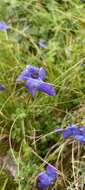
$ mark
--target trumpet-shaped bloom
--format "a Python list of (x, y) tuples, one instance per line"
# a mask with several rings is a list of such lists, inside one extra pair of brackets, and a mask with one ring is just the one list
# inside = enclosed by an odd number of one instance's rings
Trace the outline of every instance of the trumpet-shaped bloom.
[(39, 91), (43, 92), (50, 96), (55, 96), (55, 94), (56, 96), (55, 91), (51, 84), (44, 82), (40, 79), (36, 80), (38, 79), (35, 79), (29, 78), (24, 85), (30, 92), (32, 95), (33, 97), (35, 94), (35, 89)]
[(1, 91), (5, 90), (5, 86), (1, 84), (0, 85), (0, 91)]
[(0, 22), (0, 30), (2, 31), (6, 31), (8, 28), (7, 24), (4, 22)]
[(84, 144), (85, 144), (85, 126), (81, 126), (79, 129), (76, 125), (72, 124), (70, 125), (65, 129), (55, 129), (55, 132), (62, 133), (63, 133), (63, 137), (64, 139), (68, 138), (72, 136), (73, 137), (77, 140)]
[(37, 187), (42, 190), (47, 188), (53, 184), (57, 177), (57, 173), (56, 170), (52, 165), (48, 164), (47, 166), (46, 164), (46, 168), (45, 171), (42, 172), (38, 175), (37, 180)]
[(23, 81), (25, 81), (24, 85), (29, 91), (32, 95), (33, 97), (35, 94), (35, 90), (37, 90), (45, 93), (50, 96), (55, 96), (56, 94), (54, 89), (51, 84), (44, 82), (43, 83), (43, 79), (44, 79), (46, 75), (45, 71), (42, 67), (40, 68), (29, 65), (26, 66), (26, 67), (21, 73), (16, 80), (16, 82)]

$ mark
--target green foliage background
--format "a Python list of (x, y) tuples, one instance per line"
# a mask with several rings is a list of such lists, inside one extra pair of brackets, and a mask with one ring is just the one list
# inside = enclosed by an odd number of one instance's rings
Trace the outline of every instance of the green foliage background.
[[(7, 32), (0, 31), (0, 83), (2, 83), (6, 86), (6, 90), (0, 94), (0, 156), (2, 160), (8, 155), (13, 157), (18, 167), (17, 175), (15, 180), (11, 178), (7, 172), (1, 168), (0, 175), (0, 190), (7, 190), (11, 189), (22, 190), (35, 190), (36, 188), (35, 183), (38, 172), (42, 171), (46, 162), (49, 162), (55, 165), (58, 170), (58, 179), (53, 187), (49, 188), (56, 190), (64, 189), (71, 190), (77, 189), (77, 185), (82, 190), (84, 190), (85, 162), (85, 154), (84, 156), (85, 147), (77, 142), (75, 142), (71, 139), (65, 142), (56, 134), (51, 132), (58, 127), (64, 128), (70, 123), (76, 123), (78, 126), (85, 125), (85, 4), (79, 0), (63, 0), (59, 1), (55, 0), (5, 0), (0, 0), (0, 20), (4, 21), (8, 24), (9, 28)], [(53, 84), (56, 91), (56, 97), (49, 97), (42, 93), (36, 93), (35, 98), (32, 98), (28, 91), (24, 88), (22, 83), (17, 85), (15, 82), (17, 77), (27, 64), (31, 64), (35, 66), (44, 67), (47, 73), (45, 80)], [(39, 49), (39, 39), (44, 39), (46, 43), (45, 49)]]

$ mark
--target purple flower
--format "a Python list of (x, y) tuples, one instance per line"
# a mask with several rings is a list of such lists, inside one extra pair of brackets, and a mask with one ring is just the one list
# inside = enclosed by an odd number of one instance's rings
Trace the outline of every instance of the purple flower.
[(40, 68), (29, 65), (26, 66), (26, 67), (21, 73), (16, 80), (17, 82), (20, 81), (28, 80), (28, 78), (33, 78), (38, 79), (39, 78), (44, 79), (46, 74), (44, 69), (42, 67)]
[(85, 126), (83, 126), (79, 128), (79, 131), (83, 134), (85, 135)]
[(45, 70), (41, 67), (39, 70), (39, 78), (44, 79), (46, 75), (46, 74)]
[(0, 91), (1, 91), (5, 90), (5, 86), (1, 84), (0, 85)]
[(2, 31), (6, 31), (8, 28), (7, 24), (4, 22), (0, 22), (0, 30)]
[(79, 141), (84, 144), (85, 144), (85, 135), (75, 135), (75, 139)]
[(54, 89), (51, 84), (44, 82), (40, 79), (35, 79), (29, 78), (24, 85), (30, 92), (32, 95), (33, 97), (35, 94), (35, 89), (39, 91), (43, 92), (49, 95), (50, 96), (55, 96), (56, 94)]
[(74, 137), (78, 135), (83, 135), (84, 137), (85, 133), (85, 127), (84, 126), (79, 128), (77, 128), (77, 126), (73, 124), (71, 125), (70, 125), (64, 130), (63, 135), (64, 138), (67, 138), (71, 136), (75, 136)]
[(42, 172), (38, 175), (37, 180), (37, 185), (38, 189), (42, 189), (41, 190), (45, 189), (50, 186), (50, 179), (46, 172), (44, 172), (46, 171)]
[(39, 47), (42, 49), (46, 48), (45, 47), (45, 40), (44, 39), (40, 39), (39, 42)]
[(50, 165), (46, 165), (46, 167), (45, 171), (42, 172), (38, 175), (37, 180), (37, 185), (38, 189), (41, 189), (42, 190), (47, 188), (53, 184), (57, 177), (57, 173), (55, 168), (51, 165), (49, 164)]
[(45, 71), (42, 67), (40, 68), (29, 65), (26, 66), (26, 67), (21, 73), (16, 80), (16, 82), (21, 81), (25, 81), (24, 85), (29, 91), (32, 95), (33, 97), (35, 94), (35, 89), (39, 91), (40, 93), (40, 91), (45, 93), (49, 95), (50, 96), (55, 96), (56, 94), (54, 89), (51, 84), (44, 82), (43, 79), (44, 79), (46, 75)]
[(48, 164), (47, 166), (46, 164), (46, 172), (49, 176), (53, 178), (53, 180), (56, 179), (57, 175), (56, 170), (52, 165)]
[(73, 136), (79, 133), (79, 129), (75, 126), (77, 125), (72, 124), (70, 125), (64, 130), (63, 135), (64, 138), (69, 138), (67, 137)]
[(55, 129), (55, 132), (62, 133), (63, 133), (63, 137), (64, 139), (68, 138), (72, 136), (73, 137), (77, 140), (84, 144), (85, 144), (85, 126), (81, 126), (79, 129), (76, 125), (72, 124), (70, 125), (65, 129)]

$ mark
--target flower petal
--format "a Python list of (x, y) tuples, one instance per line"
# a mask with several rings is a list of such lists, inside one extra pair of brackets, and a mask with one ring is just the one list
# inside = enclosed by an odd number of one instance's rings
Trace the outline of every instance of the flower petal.
[(0, 91), (1, 91), (5, 90), (5, 86), (1, 84), (0, 85)]
[(42, 67), (40, 68), (29, 65), (27, 65), (26, 68), (23, 69), (23, 70), (16, 80), (17, 82), (20, 81), (26, 80), (30, 77), (36, 79), (40, 79), (38, 78), (43, 79), (44, 78), (46, 74), (44, 69)]
[(56, 94), (54, 89), (51, 84), (43, 82), (44, 81), (38, 81), (37, 86), (37, 90), (40, 91), (41, 91), (49, 95), (50, 96), (55, 96)]
[(0, 22), (0, 30), (3, 31), (7, 30), (8, 28), (7, 24), (4, 22)]
[(53, 179), (51, 180), (55, 180), (57, 176), (56, 169), (56, 168), (49, 164), (46, 166), (46, 173)]
[(35, 88), (39, 91), (45, 92), (46, 93), (50, 96), (55, 96), (55, 91), (53, 87), (49, 84), (44, 82), (40, 79), (35, 79), (29, 78), (25, 84), (25, 87), (28, 88), (28, 86), (33, 87), (31, 88)]
[(85, 126), (80, 127), (79, 129), (81, 133), (81, 134), (85, 135)]
[(71, 136), (76, 136), (74, 135), (80, 134), (80, 132), (78, 128), (77, 129), (76, 125), (72, 124), (70, 125), (64, 130), (63, 135), (64, 138), (67, 138)]
[(37, 180), (37, 187), (42, 190), (47, 188), (48, 186), (49, 188), (50, 183), (50, 179), (46, 173), (45, 171), (43, 172), (42, 172), (38, 175)]
[(34, 83), (33, 79), (29, 79), (29, 81), (28, 79), (24, 85), (32, 95), (34, 98), (35, 92)]
[(40, 39), (39, 42), (39, 47), (43, 49), (45, 48), (45, 40), (44, 39)]
[(44, 79), (46, 75), (46, 74), (45, 70), (41, 67), (39, 70), (39, 75), (40, 79)]
[(85, 144), (85, 135), (76, 135), (75, 138), (77, 140), (84, 144)]
[[(24, 69), (21, 73), (16, 80), (17, 82), (20, 81), (26, 80), (30, 77), (32, 77), (32, 73), (33, 74), (37, 72), (39, 72), (39, 68), (38, 67), (30, 66), (32, 65), (27, 65), (25, 69), (24, 67)], [(37, 79), (39, 77), (38, 75)]]

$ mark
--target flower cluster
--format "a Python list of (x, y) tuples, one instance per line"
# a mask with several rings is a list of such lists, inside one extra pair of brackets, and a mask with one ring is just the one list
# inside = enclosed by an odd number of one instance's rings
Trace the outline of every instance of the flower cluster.
[(62, 129), (58, 128), (60, 129), (55, 129), (55, 132), (59, 133), (63, 133), (63, 138), (66, 139), (70, 137), (75, 137), (73, 138), (79, 141), (84, 144), (85, 144), (85, 126), (82, 126), (78, 128), (75, 124), (70, 124), (72, 125), (67, 125), (69, 126), (65, 129)]
[(47, 188), (52, 185), (55, 180), (57, 179), (57, 175), (56, 168), (55, 169), (52, 165), (48, 164), (49, 165), (46, 165), (45, 171), (41, 172), (38, 176), (37, 179), (37, 185), (38, 189), (41, 189), (42, 190)]
[(29, 65), (26, 66), (26, 67), (21, 73), (16, 80), (17, 82), (21, 81), (25, 81), (24, 85), (29, 91), (32, 95), (33, 97), (35, 94), (35, 89), (39, 91), (41, 91), (49, 95), (50, 96), (55, 96), (56, 94), (54, 89), (51, 84), (44, 82), (43, 80), (46, 75), (45, 71), (42, 67), (40, 68)]

